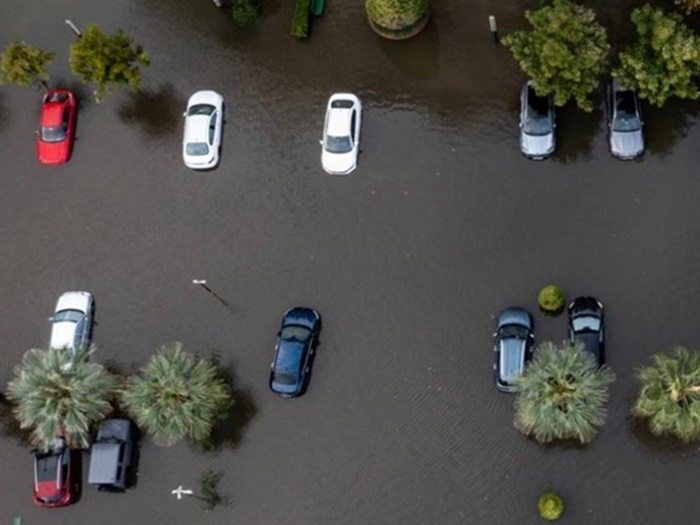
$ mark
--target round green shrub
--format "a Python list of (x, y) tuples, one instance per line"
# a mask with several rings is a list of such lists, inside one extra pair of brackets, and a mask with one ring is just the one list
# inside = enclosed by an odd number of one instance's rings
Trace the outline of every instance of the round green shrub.
[(538, 509), (541, 517), (546, 520), (551, 521), (558, 520), (563, 514), (565, 507), (564, 501), (558, 494), (551, 492), (546, 492), (539, 497), (538, 504)]
[(538, 303), (541, 310), (545, 313), (551, 315), (558, 315), (563, 311), (565, 303), (565, 296), (562, 289), (554, 285), (548, 285), (541, 289), (538, 295)]
[(410, 38), (422, 30), (427, 23), (429, 16), (429, 0), (365, 0), (365, 7), (370, 24), (377, 33), (387, 38), (396, 39)]
[(244, 28), (250, 27), (257, 21), (259, 14), (259, 7), (258, 0), (232, 0), (230, 4), (231, 15), (234, 21), (239, 27)]

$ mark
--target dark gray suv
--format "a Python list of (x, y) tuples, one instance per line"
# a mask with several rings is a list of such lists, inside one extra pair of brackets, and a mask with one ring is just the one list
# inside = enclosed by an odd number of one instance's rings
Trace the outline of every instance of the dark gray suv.
[(88, 484), (95, 485), (102, 491), (123, 491), (128, 487), (129, 474), (134, 452), (134, 425), (130, 420), (121, 418), (114, 418), (103, 421), (100, 427), (95, 441), (92, 445), (90, 451), (90, 463), (88, 479)]
[(503, 392), (516, 392), (515, 380), (523, 373), (526, 364), (532, 357), (534, 338), (534, 324), (532, 316), (528, 311), (520, 307), (510, 307), (503, 310), (499, 315), (497, 327), (494, 337), (494, 345), (495, 361), (493, 366), (494, 370), (494, 378), (497, 389)]

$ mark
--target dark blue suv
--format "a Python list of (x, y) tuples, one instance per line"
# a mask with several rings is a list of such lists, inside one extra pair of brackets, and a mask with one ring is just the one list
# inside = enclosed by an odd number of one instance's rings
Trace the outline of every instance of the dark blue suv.
[(309, 376), (312, 357), (314, 353), (321, 322), (320, 315), (313, 309), (301, 307), (295, 307), (286, 312), (282, 320), (270, 373), (269, 382), (270, 390), (284, 397), (296, 397), (303, 393)]

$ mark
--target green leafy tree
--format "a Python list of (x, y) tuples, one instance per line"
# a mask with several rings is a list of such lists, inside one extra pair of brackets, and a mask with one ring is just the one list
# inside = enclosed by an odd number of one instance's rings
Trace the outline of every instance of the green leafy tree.
[(197, 443), (206, 442), (214, 426), (224, 415), (231, 403), (231, 391), (222, 376), (217, 363), (210, 360), (203, 360), (183, 350), (181, 343), (175, 342), (161, 347), (156, 354), (137, 374), (129, 378), (122, 396), (123, 404), (132, 415), (140, 427), (152, 435), (156, 443), (163, 446), (169, 446), (183, 438), (188, 438)]
[(686, 443), (700, 438), (700, 352), (677, 346), (670, 355), (659, 353), (652, 356), (652, 364), (638, 370), (637, 377), (641, 384), (640, 392), (633, 407), (633, 414), (647, 420), (652, 433), (659, 435), (671, 435)]
[(543, 96), (552, 94), (556, 106), (564, 106), (570, 99), (574, 99), (579, 107), (587, 112), (593, 109), (588, 95), (598, 87), (599, 77), (604, 71), (610, 46), (607, 40), (606, 30), (596, 21), (594, 11), (566, 0), (554, 0), (552, 4), (533, 11), (529, 10), (525, 12), (525, 17), (532, 26), (532, 30), (511, 33), (502, 39), (503, 44), (508, 48), (519, 63), (522, 70), (534, 81), (536, 92)]
[(7, 44), (3, 52), (0, 67), (0, 82), (4, 84), (11, 84), (24, 85), (35, 84), (45, 86), (49, 76), (45, 69), (48, 64), (53, 61), (56, 54), (39, 49), (24, 42), (12, 42)]
[(97, 25), (90, 24), (85, 29), (81, 37), (71, 44), (69, 61), (72, 72), (84, 82), (97, 84), (94, 93), (96, 99), (99, 103), (112, 87), (128, 87), (133, 90), (138, 90), (141, 80), (141, 68), (150, 65), (150, 59), (148, 55), (140, 45), (132, 45), (132, 38), (119, 29), (114, 35), (105, 34)]
[(537, 348), (533, 358), (517, 381), (518, 392), (515, 402), (514, 424), (517, 429), (541, 442), (551, 442), (557, 440), (577, 440), (583, 443), (590, 442), (597, 433), (597, 428), (603, 424), (606, 416), (605, 404), (608, 398), (608, 387), (615, 379), (614, 372), (605, 366), (598, 368), (593, 356), (584, 350), (582, 343), (565, 341), (560, 348), (548, 341)]
[(230, 7), (231, 14), (234, 21), (240, 28), (246, 28), (252, 26), (257, 20), (259, 16), (259, 5), (258, 0), (231, 0)]
[(620, 80), (622, 84), (637, 88), (640, 97), (660, 107), (672, 96), (684, 99), (697, 99), (700, 93), (695, 82), (700, 75), (700, 38), (685, 24), (681, 15), (674, 13), (667, 13), (660, 9), (646, 5), (633, 11), (631, 17), (636, 27), (637, 35), (637, 42), (619, 55), (620, 66), (613, 71), (613, 75)]
[(380, 35), (396, 39), (407, 38), (416, 34), (424, 27), (428, 20), (430, 4), (428, 0), (365, 0), (365, 8), (371, 25)]
[(13, 379), (8, 383), (7, 398), (15, 403), (14, 412), (22, 428), (31, 430), (33, 440), (41, 447), (48, 448), (52, 440), (58, 435), (63, 435), (70, 447), (87, 448), (92, 427), (112, 411), (111, 401), (119, 385), (119, 379), (99, 364), (88, 362), (94, 351), (94, 347), (86, 350), (80, 350), (74, 355), (64, 349), (38, 350), (29, 350), (23, 357), (21, 364), (14, 369)]

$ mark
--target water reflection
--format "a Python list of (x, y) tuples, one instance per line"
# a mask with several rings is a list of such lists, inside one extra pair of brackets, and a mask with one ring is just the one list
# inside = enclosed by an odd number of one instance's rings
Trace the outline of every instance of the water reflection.
[(557, 118), (557, 151), (552, 158), (558, 162), (566, 164), (590, 158), (594, 140), (600, 129), (602, 118), (602, 111), (598, 108), (601, 101), (593, 99), (593, 104), (595, 109), (590, 112), (581, 111), (572, 101), (563, 107), (558, 109)]
[(675, 145), (687, 135), (700, 111), (700, 101), (671, 99), (661, 108), (645, 104), (643, 110), (645, 139), (648, 152), (659, 157), (665, 157), (671, 153)]

